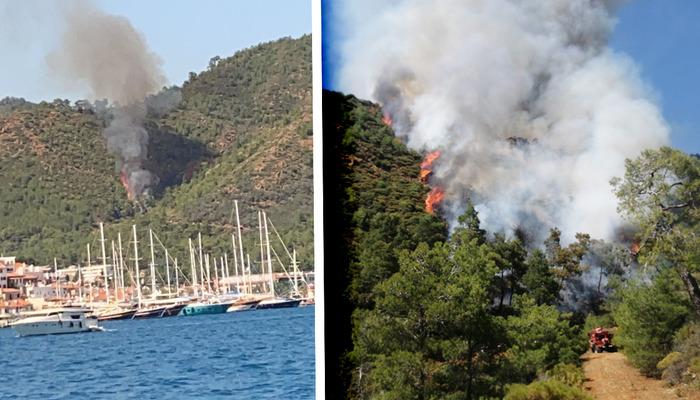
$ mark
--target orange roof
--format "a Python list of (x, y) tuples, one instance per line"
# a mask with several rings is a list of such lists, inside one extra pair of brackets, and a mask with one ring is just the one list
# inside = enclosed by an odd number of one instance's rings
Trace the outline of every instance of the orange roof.
[(0, 288), (0, 293), (19, 293), (20, 291), (19, 289), (11, 288)]

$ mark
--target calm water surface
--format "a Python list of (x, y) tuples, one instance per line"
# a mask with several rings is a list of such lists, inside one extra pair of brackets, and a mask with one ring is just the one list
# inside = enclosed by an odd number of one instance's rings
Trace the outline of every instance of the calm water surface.
[(188, 317), (102, 322), (107, 332), (17, 338), (13, 329), (0, 329), (0, 348), (3, 382), (0, 386), (0, 399), (281, 399), (314, 399), (314, 307), (291, 308)]

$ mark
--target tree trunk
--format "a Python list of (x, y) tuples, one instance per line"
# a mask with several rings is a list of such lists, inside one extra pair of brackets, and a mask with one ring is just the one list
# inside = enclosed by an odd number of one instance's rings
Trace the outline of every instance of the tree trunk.
[(472, 393), (473, 371), (473, 348), (471, 340), (468, 340), (467, 365), (467, 373), (468, 375), (466, 391), (466, 396), (468, 400), (472, 400)]
[(681, 267), (679, 274), (685, 285), (690, 298), (693, 304), (696, 314), (700, 317), (700, 287), (697, 281), (690, 271), (686, 267)]

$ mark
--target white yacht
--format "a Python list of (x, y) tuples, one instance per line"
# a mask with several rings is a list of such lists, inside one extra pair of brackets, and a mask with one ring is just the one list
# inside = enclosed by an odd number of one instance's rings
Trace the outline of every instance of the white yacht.
[(105, 330), (98, 325), (96, 317), (89, 317), (85, 314), (93, 312), (89, 309), (79, 308), (55, 308), (36, 311), (21, 314), (21, 319), (9, 324), (20, 336), (59, 334), (99, 331)]

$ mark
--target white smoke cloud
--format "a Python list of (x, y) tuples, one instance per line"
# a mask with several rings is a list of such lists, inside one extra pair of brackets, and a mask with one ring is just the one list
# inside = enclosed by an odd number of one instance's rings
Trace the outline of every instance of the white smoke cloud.
[[(99, 99), (105, 98), (117, 106), (113, 110), (113, 117), (103, 134), (109, 151), (118, 157), (118, 166), (128, 183), (130, 194), (140, 196), (157, 183), (157, 178), (142, 166), (148, 155), (148, 134), (143, 125), (147, 111), (146, 96), (156, 93), (166, 81), (161, 66), (162, 62), (158, 56), (149, 49), (145, 39), (125, 17), (110, 15), (98, 9), (91, 0), (74, 0), (63, 2), (59, 15), (65, 22), (66, 28), (61, 37), (60, 47), (46, 56), (47, 64), (58, 77), (70, 84), (83, 83), (89, 87), (93, 97)], [(165, 108), (175, 106), (180, 98), (180, 91), (169, 91), (160, 96), (150, 96), (149, 105), (158, 108), (161, 113)]]
[[(465, 195), (472, 196), (485, 226), (492, 231), (510, 231), (517, 226), (527, 229), (539, 239), (554, 225), (562, 229), (564, 241), (573, 240), (575, 232), (586, 232), (601, 238), (610, 238), (620, 222), (609, 180), (624, 173), (624, 158), (634, 157), (643, 149), (666, 145), (670, 131), (653, 100), (652, 92), (641, 81), (635, 64), (628, 58), (611, 50), (606, 44), (615, 24), (613, 13), (620, 1), (584, 0), (446, 0), (431, 2), (416, 0), (398, 0), (380, 4), (369, 0), (344, 2), (332, 23), (341, 27), (339, 89), (382, 103), (392, 116), (397, 133), (407, 139), (408, 146), (421, 150), (441, 149), (442, 156), (435, 166), (435, 178), (445, 187), (447, 215), (453, 222), (464, 207)], [(516, 145), (506, 140), (512, 136), (531, 140), (529, 145)]]

